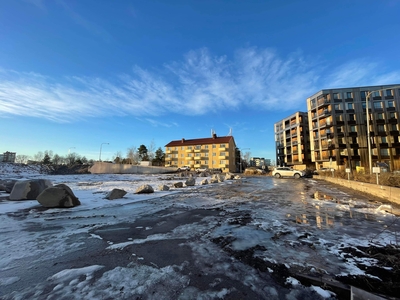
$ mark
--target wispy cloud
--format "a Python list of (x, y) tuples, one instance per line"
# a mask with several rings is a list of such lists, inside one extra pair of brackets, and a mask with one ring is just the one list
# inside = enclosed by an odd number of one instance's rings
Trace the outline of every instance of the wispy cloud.
[(170, 113), (186, 115), (199, 115), (226, 110), (237, 110), (245, 108), (261, 111), (273, 111), (277, 109), (291, 111), (304, 108), (305, 99), (322, 88), (393, 83), (399, 79), (400, 72), (385, 73), (377, 63), (367, 63), (363, 61), (350, 62), (338, 67), (329, 73), (329, 68), (309, 62), (299, 53), (294, 53), (284, 58), (271, 49), (246, 48), (238, 50), (233, 59), (223, 56), (213, 56), (206, 48), (190, 52), (180, 61), (167, 63), (156, 71), (149, 71), (135, 65), (131, 74), (126, 74), (110, 79), (77, 76), (61, 78), (53, 78), (33, 73), (24, 73), (0, 69), (0, 115), (5, 116), (17, 115), (44, 118), (59, 122), (68, 122), (89, 117), (110, 116), (130, 116), (143, 117), (154, 126), (175, 126), (172, 124), (156, 122), (153, 117)]

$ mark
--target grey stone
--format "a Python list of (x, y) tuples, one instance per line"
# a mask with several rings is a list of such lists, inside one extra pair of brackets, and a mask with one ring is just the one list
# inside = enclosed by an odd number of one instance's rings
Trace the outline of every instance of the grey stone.
[(12, 190), (14, 186), (17, 181), (18, 180), (0, 180), (0, 191), (5, 191), (7, 193), (11, 193)]
[(137, 194), (148, 193), (153, 193), (154, 191), (153, 187), (147, 184), (143, 185), (140, 185), (142, 186), (138, 187), (135, 193)]
[(72, 191), (67, 185), (63, 184), (59, 184), (52, 187), (47, 188), (40, 193), (37, 197), (37, 201), (43, 206), (49, 208), (70, 208), (81, 204), (78, 198), (74, 195)]
[(124, 197), (127, 193), (127, 192), (121, 189), (114, 189), (108, 193), (105, 198), (109, 200), (119, 199)]
[(185, 183), (186, 186), (194, 186), (196, 182), (195, 178), (191, 177), (187, 179)]
[(217, 178), (211, 178), (210, 181), (210, 183), (218, 183), (219, 182)]
[(38, 195), (42, 192), (47, 188), (52, 187), (52, 183), (48, 180), (42, 179), (34, 179), (36, 180), (31, 180), (17, 181), (13, 187), (13, 188), (10, 194), (10, 200), (28, 200), (37, 199)]
[(207, 179), (203, 179), (200, 184), (203, 185), (207, 185), (208, 184), (208, 180)]
[(225, 180), (233, 180), (234, 179), (234, 175), (232, 174), (226, 174), (225, 176)]
[(177, 182), (172, 185), (176, 188), (182, 188), (183, 186), (183, 182)]
[(237, 175), (233, 178), (236, 180), (240, 179), (242, 178), (238, 175)]
[(159, 185), (158, 190), (161, 191), (168, 191), (170, 188), (166, 185)]
[(217, 182), (223, 182), (224, 180), (224, 176), (220, 174), (214, 174), (211, 179), (213, 180), (217, 180)]

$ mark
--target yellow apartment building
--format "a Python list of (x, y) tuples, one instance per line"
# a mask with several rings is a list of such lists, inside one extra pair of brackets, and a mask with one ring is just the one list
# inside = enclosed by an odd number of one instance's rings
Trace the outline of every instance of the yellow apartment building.
[(184, 139), (172, 141), (165, 145), (166, 149), (165, 154), (165, 167), (177, 167), (188, 166), (192, 169), (200, 168), (217, 169), (222, 169), (223, 172), (236, 172), (237, 167), (236, 164), (236, 154), (235, 156), (236, 145), (233, 136), (228, 136), (218, 137), (214, 133), (211, 138), (187, 139), (189, 140)]

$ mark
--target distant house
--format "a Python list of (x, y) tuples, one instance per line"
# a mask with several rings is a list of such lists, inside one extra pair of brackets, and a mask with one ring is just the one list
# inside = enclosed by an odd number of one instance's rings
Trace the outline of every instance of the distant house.
[(216, 169), (220, 169), (224, 172), (236, 172), (236, 151), (235, 153), (236, 145), (233, 136), (227, 136), (219, 137), (214, 133), (211, 138), (185, 139), (171, 141), (165, 146), (166, 148), (165, 167), (178, 167), (188, 166), (192, 169), (201, 168)]
[(16, 153), (15, 152), (11, 152), (7, 151), (2, 154), (0, 154), (0, 162), (15, 163), (16, 155)]

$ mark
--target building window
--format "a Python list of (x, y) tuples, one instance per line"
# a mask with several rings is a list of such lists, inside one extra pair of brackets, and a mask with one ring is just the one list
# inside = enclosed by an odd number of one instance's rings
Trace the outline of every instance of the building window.
[(188, 146), (187, 149), (190, 150), (192, 149), (192, 146)]
[(388, 109), (390, 107), (396, 107), (394, 105), (394, 101), (390, 100), (392, 101), (387, 101), (387, 105)]
[(360, 91), (360, 95), (362, 99), (363, 97), (365, 100), (366, 96), (366, 91)]
[(208, 145), (205, 145), (205, 149), (208, 149)]
[(389, 119), (396, 119), (396, 113), (394, 112), (389, 112)]
[(220, 152), (220, 156), (225, 156), (225, 152)]
[(385, 126), (382, 124), (380, 124), (376, 127), (378, 128), (378, 132), (385, 132)]
[(213, 143), (212, 148), (216, 148), (216, 145), (214, 144)]
[(201, 148), (201, 145), (197, 145), (195, 149), (198, 150), (202, 149)]
[(397, 131), (397, 124), (390, 124), (391, 126), (391, 131)]
[(350, 132), (357, 132), (356, 128), (357, 127), (353, 125), (351, 126), (350, 127)]
[(384, 120), (384, 114), (382, 113), (378, 113), (377, 116), (377, 120)]
[(362, 108), (365, 109), (366, 109), (366, 103), (364, 100), (362, 103)]
[(375, 101), (377, 102), (373, 102), (374, 107), (375, 109), (379, 109), (383, 108), (382, 103), (381, 101)]
[(335, 104), (334, 106), (335, 110), (342, 110), (342, 105), (340, 104)]
[(184, 150), (184, 146), (183, 147), (182, 145), (181, 150)]
[(220, 148), (225, 148), (225, 144), (220, 144)]
[(216, 153), (214, 152), (213, 151), (212, 156), (216, 156)]
[(354, 104), (352, 103), (347, 103), (347, 110), (353, 110), (354, 108)]
[(352, 96), (352, 92), (348, 92), (346, 93), (347, 99), (349, 99), (354, 98)]
[(389, 156), (390, 154), (389, 153), (389, 149), (380, 149), (380, 152), (381, 156)]
[(205, 165), (208, 165), (208, 160), (206, 160), (204, 161)]
[(220, 164), (225, 164), (225, 160), (220, 160)]
[(355, 114), (349, 114), (348, 117), (349, 121), (355, 121), (356, 119), (355, 118)]
[(170, 158), (171, 158), (171, 154), (168, 154), (167, 157)]
[(337, 93), (333, 93), (333, 99), (338, 100), (336, 99), (340, 99), (340, 95)]
[(381, 137), (381, 143), (388, 143), (387, 137), (385, 136), (383, 137)]
[(201, 154), (199, 153), (195, 153), (195, 154), (196, 157), (200, 157)]
[(380, 91), (375, 91), (373, 92), (372, 93), (373, 97), (380, 97)]
[(209, 155), (209, 153), (207, 151), (205, 154), (205, 157), (208, 157)]
[(170, 151), (171, 149), (171, 147), (169, 147), (166, 149)]
[(393, 94), (391, 89), (387, 89), (386, 92), (386, 96), (392, 96)]
[(341, 122), (342, 120), (342, 115), (336, 115), (335, 117), (337, 122)]

